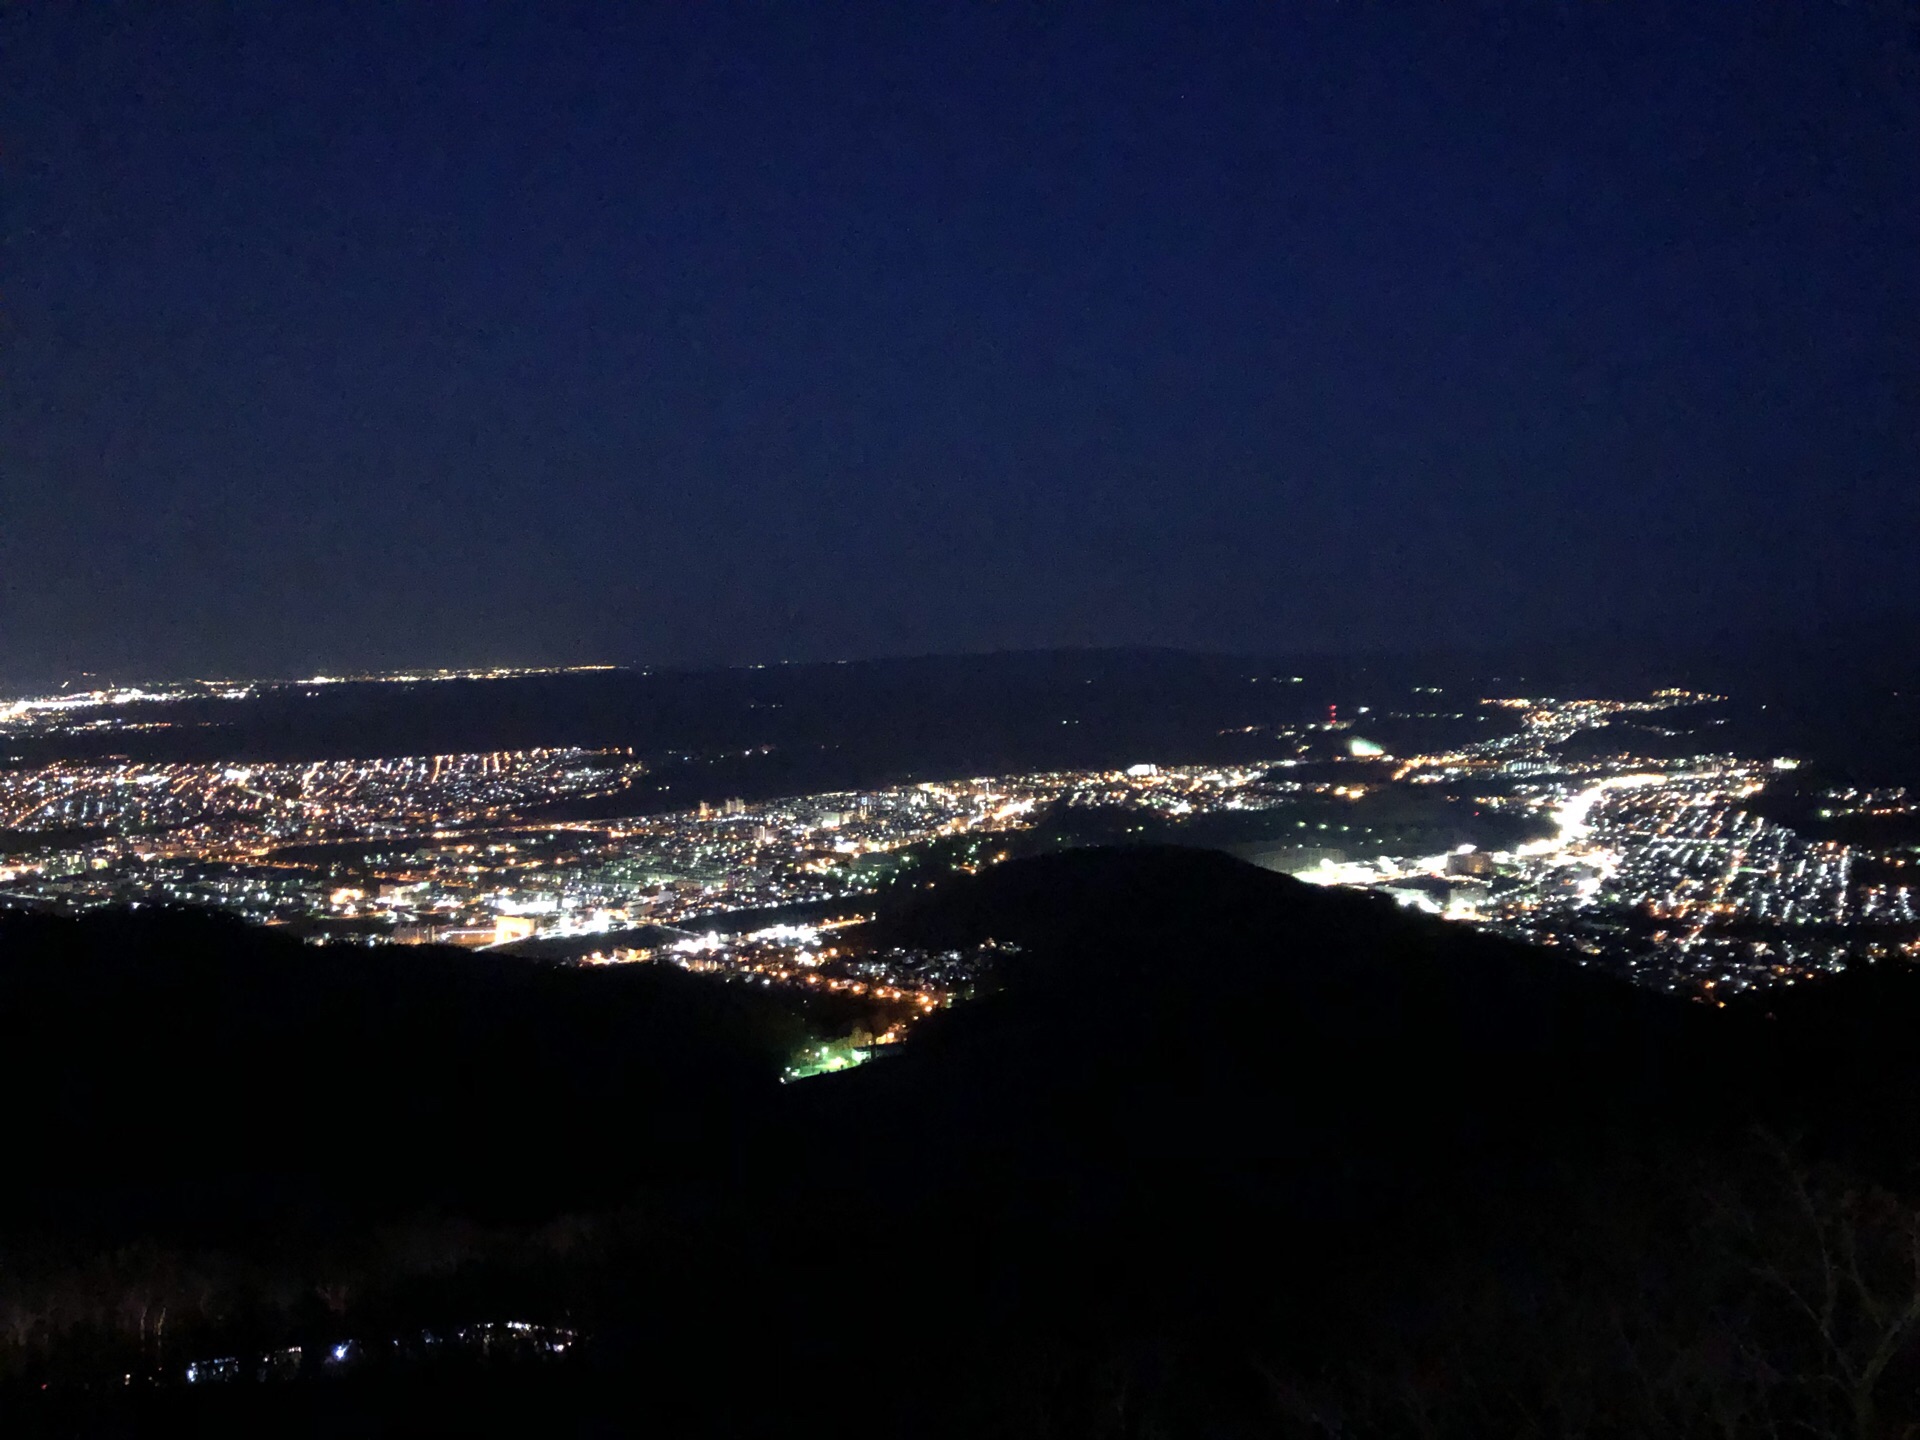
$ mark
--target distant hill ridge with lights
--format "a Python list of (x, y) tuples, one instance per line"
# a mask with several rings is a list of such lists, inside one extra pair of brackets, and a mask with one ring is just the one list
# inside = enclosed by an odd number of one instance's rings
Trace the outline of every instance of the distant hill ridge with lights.
[(1123, 765), (1144, 759), (1228, 762), (1272, 754), (1268, 725), (1325, 718), (1328, 701), (1373, 706), (1367, 738), (1396, 753), (1491, 734), (1489, 726), (1387, 717), (1413, 686), (1444, 686), (1450, 711), (1490, 694), (1632, 694), (1677, 684), (1735, 697), (1724, 745), (1757, 753), (1799, 752), (1882, 779), (1920, 782), (1920, 661), (1909, 616), (1858, 629), (1800, 635), (1594, 637), (1506, 652), (1367, 652), (1284, 655), (1202, 653), (1163, 648), (1067, 649), (703, 668), (660, 666), (461, 674), (445, 678), (154, 684), (154, 697), (84, 712), (107, 723), (7, 731), (0, 766), (119, 756), (149, 762), (291, 762), (573, 747), (630, 747), (655, 770), (605, 814), (682, 807), (737, 795), (760, 797), (1035, 769)]

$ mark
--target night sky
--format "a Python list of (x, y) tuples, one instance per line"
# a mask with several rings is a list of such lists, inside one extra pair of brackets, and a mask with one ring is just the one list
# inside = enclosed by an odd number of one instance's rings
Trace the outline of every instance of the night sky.
[(1322, 2), (1243, 6), (903, 5), (26, 5), (0, 18), (0, 150), (5, 202), (0, 337), (0, 679), (98, 669), (128, 677), (436, 664), (805, 659), (1025, 646), (1145, 643), (1254, 650), (1515, 641), (1588, 629), (1828, 622), (1920, 597), (1920, 30), (1900, 3), (1369, 5)]

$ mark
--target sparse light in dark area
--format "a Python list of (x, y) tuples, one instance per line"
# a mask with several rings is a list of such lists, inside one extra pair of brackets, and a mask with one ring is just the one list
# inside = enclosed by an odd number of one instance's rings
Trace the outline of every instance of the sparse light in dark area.
[(1920, 564), (1920, 21), (1892, 0), (1798, 7), (768, 6), (15, 7), (0, 52), (5, 217), (0, 322), (0, 1047), (15, 1085), (0, 1206), (0, 1430), (21, 1435), (432, 1433), (1089, 1437), (1886, 1437), (1920, 1428), (1920, 651), (1912, 576)]

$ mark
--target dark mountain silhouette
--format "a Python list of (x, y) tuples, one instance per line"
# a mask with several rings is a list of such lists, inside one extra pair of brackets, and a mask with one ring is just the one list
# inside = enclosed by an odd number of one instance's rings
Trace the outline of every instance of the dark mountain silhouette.
[[(6, 968), (39, 977), (8, 992), (7, 1016), (114, 1014), (99, 1048), (69, 1053), (84, 1027), (10, 1022), (43, 1079), (99, 1067), (98, 1083), (63, 1100), (69, 1121), (112, 1106), (159, 1058), (136, 1033), (178, 975), (216, 971), (234, 998), (194, 1023), (208, 1098), (199, 1127), (140, 1095), (89, 1169), (50, 1189), (51, 1148), (12, 1202), (48, 1254), (127, 1245), (147, 1203), (118, 1203), (82, 1225), (51, 1206), (127, 1180), (123, 1151), (181, 1184), (251, 1195), (260, 1152), (315, 1192), (360, 1198), (278, 1246), (157, 1227), (144, 1243), (181, 1258), (221, 1247), (325, 1304), (228, 1300), (178, 1321), (201, 1346), (382, 1333), (450, 1317), (519, 1313), (592, 1331), (582, 1358), (537, 1370), (368, 1368), (353, 1380), (108, 1399), (58, 1387), (22, 1410), (41, 1426), (108, 1420), (312, 1434), (539, 1426), (545, 1433), (789, 1433), (827, 1427), (916, 1435), (1540, 1435), (1893, 1434), (1914, 1418), (1915, 1213), (1908, 1202), (1920, 1073), (1903, 1041), (1920, 1009), (1915, 973), (1888, 965), (1726, 1009), (1634, 989), (1556, 956), (1406, 914), (1367, 896), (1316, 890), (1206, 851), (1130, 848), (1017, 860), (900, 903), (870, 928), (872, 941), (946, 947), (991, 938), (1019, 946), (998, 990), (933, 1019), (887, 1062), (785, 1088), (769, 1083), (766, 1015), (695, 978), (640, 969), (620, 977), (472, 957), (397, 957), (282, 947), (225, 927), (138, 916), (4, 932)], [(341, 1281), (328, 1263), (405, 1185), (429, 1185), (443, 1222), (479, 1214), (494, 1228), (426, 1266), (404, 1245), (362, 1245)], [(14, 1375), (79, 1374), (80, 1331), (49, 1322), (11, 1343)], [(357, 1099), (358, 1126), (246, 1097), (291, 1084), (310, 1106), (343, 1083)], [(170, 927), (171, 953), (127, 965), (146, 926)], [(86, 1333), (98, 1365), (126, 1349), (105, 1319)], [(422, 1027), (438, 1035), (431, 1065), (397, 1059)], [(404, 1127), (379, 1118), (379, 1097), (404, 1093)], [(224, 1125), (219, 1075), (250, 1125)], [(187, 1340), (144, 1338), (145, 1355), (177, 1356)], [(422, 1148), (389, 1171), (397, 1128)], [(105, 1286), (127, 1266), (103, 1260), (88, 1274)]]
[[(0, 913), (0, 1047), (30, 1098), (9, 1123), (9, 1155), (28, 1184), (5, 1187), (0, 1212), (17, 1225), (96, 1226), (106, 1240), (179, 1233), (198, 1240), (299, 1220), (360, 1222), (424, 1205), (453, 1205), (477, 1217), (539, 1215), (608, 1196), (704, 1149), (713, 1130), (740, 1124), (756, 1099), (774, 1090), (790, 1051), (810, 1035), (809, 1015), (841, 1023), (838, 1000), (778, 1001), (743, 986), (710, 985), (671, 968), (570, 969), (428, 947), (314, 947), (210, 913), (99, 913), (78, 920)], [(607, 1121), (618, 1116), (622, 1140), (608, 1144)]]

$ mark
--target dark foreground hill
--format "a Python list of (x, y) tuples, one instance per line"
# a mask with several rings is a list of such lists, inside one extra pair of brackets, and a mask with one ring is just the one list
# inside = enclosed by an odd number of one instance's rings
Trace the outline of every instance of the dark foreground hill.
[[(354, 1378), (113, 1397), (68, 1386), (15, 1396), (33, 1426), (194, 1424), (235, 1433), (785, 1433), (831, 1428), (904, 1435), (1894, 1435), (1913, 1420), (1919, 1285), (1910, 1167), (1920, 1073), (1901, 1041), (1920, 1011), (1913, 973), (1888, 970), (1727, 1010), (1637, 991), (1533, 950), (1419, 919), (1362, 896), (1320, 892), (1207, 852), (1137, 849), (1052, 855), (967, 877), (885, 917), (875, 938), (937, 946), (993, 937), (1022, 947), (1002, 989), (929, 1023), (895, 1060), (793, 1086), (768, 1085), (765, 1019), (699, 1000), (689, 978), (631, 971), (631, 993), (570, 988), (602, 977), (448, 956), (395, 992), (379, 954), (317, 983), (302, 953), (280, 952), (246, 1005), (199, 1020), (191, 1042), (224, 1055), (234, 1094), (294, 1084), (308, 1106), (345, 1083), (365, 1129), (245, 1100), (247, 1124), (167, 1119), (142, 1100), (87, 1168), (59, 1175), (44, 1136), (13, 1213), (38, 1217), (35, 1243), (85, 1256), (91, 1231), (49, 1207), (126, 1187), (140, 1170), (206, 1177), (210, 1203), (246, 1190), (258, 1152), (308, 1186), (378, 1196), (387, 1172), (440, 1183), (437, 1268), (404, 1246), (353, 1248), (353, 1207), (268, 1259), (225, 1233), (149, 1241), (177, 1276), (102, 1259), (92, 1329), (26, 1316), (30, 1286), (10, 1293), (9, 1362), (20, 1380), (124, 1353), (135, 1300), (186, 1305), (184, 1275), (230, 1298), (201, 1308), (193, 1343), (246, 1347), (399, 1334), (409, 1325), (517, 1315), (590, 1332), (579, 1358), (534, 1369), (365, 1366)], [(39, 1046), (22, 1082), (74, 1084), (89, 1060), (67, 1050), (94, 1006), (120, 1015), (108, 1032), (154, 1066), (136, 1019), (170, 974), (210, 965), (235, 985), (234, 933), (209, 928), (144, 980), (51, 961), (71, 930), (12, 935), (4, 967), (40, 977), (38, 999), (7, 991), (11, 1039)], [(237, 1042), (228, 1032), (284, 989), (341, 1045), (331, 1054), (298, 1036)], [(402, 1035), (436, 1025), (436, 1062), (404, 1069)], [(135, 1349), (175, 1364), (186, 1341), (147, 1328)], [(241, 1297), (298, 1274), (309, 1298)], [(102, 1212), (121, 1225), (144, 1212), (123, 1198)], [(34, 1041), (28, 1013), (69, 1017)], [(127, 1081), (110, 1045), (91, 1058)], [(375, 1118), (386, 1093), (402, 1121)]]

